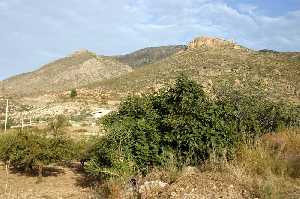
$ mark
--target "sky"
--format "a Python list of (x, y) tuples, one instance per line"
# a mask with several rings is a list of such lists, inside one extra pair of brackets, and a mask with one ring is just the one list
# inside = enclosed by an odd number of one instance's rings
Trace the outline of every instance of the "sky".
[(112, 55), (128, 53), (144, 47), (178, 44), (184, 44), (199, 36), (210, 36), (233, 40), (237, 43), (253, 49), (270, 49), (282, 51), (300, 51), (300, 0), (53, 0), (49, 1), (33, 0), (0, 0), (0, 81), (13, 75), (34, 70), (51, 61), (66, 56), (79, 49), (88, 49), (101, 55)]

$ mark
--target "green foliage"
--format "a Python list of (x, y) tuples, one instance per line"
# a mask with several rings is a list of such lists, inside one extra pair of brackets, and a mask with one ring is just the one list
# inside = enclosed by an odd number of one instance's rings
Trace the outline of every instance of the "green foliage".
[[(119, 111), (112, 114), (104, 118), (102, 122), (109, 132), (106, 138), (101, 140), (101, 144), (97, 144), (98, 148), (91, 161), (96, 163), (97, 167), (114, 168), (115, 160), (111, 158), (117, 154), (126, 162), (130, 162), (137, 169), (146, 173), (152, 166), (163, 165), (171, 157), (175, 156), (176, 160), (180, 165), (187, 164), (195, 165), (206, 158), (210, 150), (217, 150), (225, 148), (230, 148), (234, 145), (235, 135), (235, 126), (231, 118), (235, 116), (226, 113), (228, 107), (210, 102), (199, 85), (183, 76), (177, 79), (177, 81), (174, 87), (153, 94), (145, 95), (141, 97), (135, 96), (131, 96), (120, 105)], [(89, 171), (93, 171), (93, 168), (89, 167)], [(125, 165), (123, 160), (122, 165)]]
[[(8, 130), (9, 128), (10, 130), (11, 126), (13, 126), (13, 122), (14, 123), (12, 119), (8, 117), (7, 122), (7, 126), (6, 126)], [(0, 129), (5, 129), (5, 118), (3, 118), (3, 121), (0, 121), (1, 122), (0, 125)]]
[(268, 132), (273, 132), (283, 128), (289, 128), (293, 127), (300, 126), (300, 106), (297, 106), (290, 104), (282, 102), (273, 102), (267, 99), (263, 96), (245, 95), (239, 92), (235, 91), (230, 91), (225, 94), (218, 96), (220, 101), (224, 103), (229, 104), (234, 108), (238, 129), (237, 130), (241, 133), (245, 133), (249, 136), (254, 137), (258, 137)]
[(76, 153), (75, 146), (74, 142), (70, 139), (66, 137), (62, 136), (49, 137), (45, 133), (35, 130), (26, 130), (28, 131), (9, 132), (11, 133), (2, 134), (0, 137), (0, 160), (5, 162), (9, 162), (14, 167), (23, 170), (32, 170), (36, 166), (45, 166), (53, 163), (57, 163), (72, 160)]
[(69, 126), (70, 125), (68, 119), (63, 115), (59, 115), (57, 116), (50, 121), (48, 125), (50, 132), (51, 130), (54, 134), (54, 135), (58, 134), (62, 134), (65, 127)]
[(217, 155), (221, 155), (225, 150), (230, 155), (243, 135), (252, 133), (252, 136), (259, 135), (262, 133), (275, 130), (284, 126), (292, 126), (297, 124), (294, 114), (287, 113), (292, 110), (286, 108), (280, 104), (257, 100), (253, 98), (245, 96), (234, 95), (213, 101), (206, 96), (201, 86), (184, 76), (180, 76), (176, 81), (174, 86), (160, 91), (156, 93), (139, 96), (131, 96), (121, 103), (119, 110), (107, 116), (101, 121), (109, 134), (94, 145), (94, 150), (86, 167), (87, 171), (95, 175), (103, 173), (108, 174), (122, 175), (127, 171), (133, 172), (138, 170), (146, 174), (150, 167), (158, 166), (162, 166), (170, 160), (174, 158), (179, 167), (185, 165), (196, 165), (208, 158), (210, 153), (213, 152)]
[(89, 161), (84, 165), (86, 171), (94, 175), (105, 177), (110, 176), (116, 177), (125, 176), (129, 176), (134, 172), (135, 166), (133, 162), (130, 157), (130, 154), (124, 155), (127, 153), (120, 147), (115, 149), (116, 145), (115, 140), (111, 140), (105, 137), (100, 139), (99, 139), (91, 145), (91, 147), (86, 150), (83, 157)]
[(76, 89), (72, 89), (70, 92), (70, 96), (71, 98), (75, 98), (77, 95), (77, 90)]

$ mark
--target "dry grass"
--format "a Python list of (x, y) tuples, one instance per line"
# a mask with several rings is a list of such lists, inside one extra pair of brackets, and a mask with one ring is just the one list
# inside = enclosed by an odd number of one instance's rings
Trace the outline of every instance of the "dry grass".
[(127, 198), (129, 198), (125, 196), (126, 194), (126, 181), (119, 179), (112, 179), (110, 180), (99, 187), (98, 192), (100, 197), (102, 198), (113, 199)]
[(276, 133), (268, 134), (264, 135), (254, 146), (248, 144), (244, 144), (240, 146), (237, 153), (236, 162), (240, 167), (245, 169), (249, 173), (255, 174), (268, 177), (270, 175), (274, 175), (282, 177), (300, 178), (300, 173), (296, 172), (300, 170), (300, 165), (296, 164), (298, 161), (300, 164), (300, 133), (298, 128), (293, 130), (287, 130)]
[(249, 144), (243, 144), (240, 146), (235, 159), (225, 166), (225, 171), (235, 176), (236, 180), (245, 185), (253, 194), (255, 196), (262, 198), (296, 198), (300, 197), (300, 140), (299, 128), (292, 130), (287, 130), (276, 133), (268, 134), (262, 137), (254, 146)]

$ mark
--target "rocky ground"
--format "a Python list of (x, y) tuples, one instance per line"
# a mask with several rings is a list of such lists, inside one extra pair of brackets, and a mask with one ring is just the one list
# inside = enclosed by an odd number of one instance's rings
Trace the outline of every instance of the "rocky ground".
[(189, 199), (220, 198), (235, 199), (252, 198), (249, 193), (245, 188), (238, 184), (233, 181), (233, 179), (224, 179), (224, 177), (216, 175), (209, 173), (204, 173), (200, 174), (190, 174), (182, 176), (180, 179), (167, 188), (165, 192), (161, 194), (160, 198), (164, 198), (165, 199), (169, 198), (178, 199), (184, 198)]
[(142, 198), (155, 198), (170, 199), (168, 198), (177, 199), (211, 199), (219, 198), (234, 199), (245, 199), (256, 198), (251, 195), (248, 189), (237, 182), (232, 176), (223, 174), (218, 172), (201, 172), (197, 169), (193, 167), (186, 167), (177, 179), (173, 182), (169, 184), (161, 181), (147, 181), (141, 186), (139, 190)]

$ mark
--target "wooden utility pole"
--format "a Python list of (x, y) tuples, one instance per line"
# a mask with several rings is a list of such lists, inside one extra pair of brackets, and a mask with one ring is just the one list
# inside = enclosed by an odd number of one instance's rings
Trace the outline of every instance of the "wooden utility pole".
[(23, 132), (24, 124), (23, 112), (21, 114), (21, 128)]
[(7, 101), (6, 105), (6, 109), (5, 122), (5, 133), (7, 131), (7, 127), (8, 117), (8, 99), (5, 101)]

